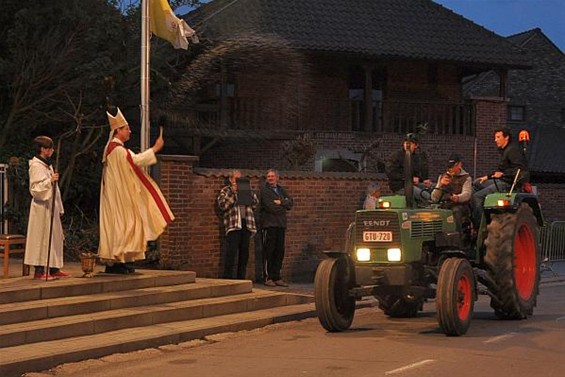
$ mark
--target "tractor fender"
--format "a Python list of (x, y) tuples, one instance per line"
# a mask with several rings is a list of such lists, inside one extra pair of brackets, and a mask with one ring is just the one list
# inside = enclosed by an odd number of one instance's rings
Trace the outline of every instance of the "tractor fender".
[(451, 250), (443, 250), (441, 253), (441, 260), (448, 258), (456, 257), (459, 258), (468, 259), (468, 258), (465, 252), (461, 250), (453, 249), (449, 249)]
[(344, 250), (323, 250), (322, 253), (329, 257), (333, 258), (337, 258), (346, 257), (348, 256), (347, 252)]
[(537, 222), (539, 226), (544, 226), (544, 221), (543, 214), (537, 196), (533, 194), (524, 193), (520, 193), (516, 195), (516, 199), (514, 205), (515, 208), (518, 209), (522, 203), (526, 203), (532, 208), (534, 216), (536, 217)]

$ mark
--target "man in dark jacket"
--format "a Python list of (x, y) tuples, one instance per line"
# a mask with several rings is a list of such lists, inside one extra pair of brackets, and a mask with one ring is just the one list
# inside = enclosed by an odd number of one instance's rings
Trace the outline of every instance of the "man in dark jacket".
[(418, 140), (415, 134), (409, 132), (406, 136), (403, 142), (402, 148), (391, 155), (386, 163), (386, 172), (389, 182), (389, 186), (392, 192), (396, 194), (404, 194), (404, 167), (405, 151), (410, 150), (412, 154), (412, 172), (411, 174), (414, 186), (414, 197), (417, 201), (428, 200), (430, 194), (426, 191), (422, 191), (418, 186), (422, 183), (426, 182), (430, 185), (431, 181), (428, 175), (428, 167), (427, 156), (419, 150)]
[(263, 235), (264, 254), (266, 261), (266, 275), (265, 286), (280, 286), (287, 287), (288, 285), (281, 277), (281, 270), (283, 262), (285, 250), (285, 234), (287, 223), (287, 219), (286, 212), (292, 208), (293, 204), (293, 200), (288, 194), (284, 188), (278, 184), (278, 175), (275, 169), (269, 169), (266, 174), (266, 181), (260, 192), (260, 218), (262, 223)]
[(472, 215), (473, 223), (477, 229), (480, 224), (480, 220), (482, 216), (484, 199), (489, 194), (496, 192), (505, 192), (510, 189), (517, 174), (516, 187), (520, 187), (525, 183), (529, 181), (529, 173), (526, 159), (518, 145), (512, 142), (510, 132), (508, 128), (499, 128), (494, 131), (494, 140), (499, 150), (501, 157), (497, 170), (489, 176), (486, 175), (478, 178), (475, 187), (476, 192), (472, 195), (473, 213)]

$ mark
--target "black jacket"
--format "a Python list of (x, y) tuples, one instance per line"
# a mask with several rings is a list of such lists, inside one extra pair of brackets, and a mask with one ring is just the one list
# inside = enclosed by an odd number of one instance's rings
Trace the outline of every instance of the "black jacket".
[(508, 143), (505, 147), (499, 150), (501, 154), (501, 159), (498, 165), (497, 171), (501, 171), (503, 175), (500, 180), (512, 184), (515, 176), (518, 169), (520, 169), (520, 176), (517, 182), (520, 185), (529, 181), (529, 172), (526, 159), (518, 145), (514, 143)]
[[(385, 167), (387, 176), (389, 180), (389, 186), (392, 192), (396, 192), (404, 188), (404, 165), (405, 151), (402, 149), (392, 154), (388, 160)], [(419, 177), (420, 181), (422, 181), (429, 178), (427, 156), (422, 152), (417, 151), (412, 154), (412, 177)]]
[[(278, 193), (266, 183), (261, 187), (260, 194), (260, 222), (262, 228), (275, 227), (286, 228), (287, 224), (287, 219), (286, 212), (292, 208), (293, 204), (293, 200), (282, 186), (278, 185), (276, 186)], [(276, 198), (281, 200), (281, 205), (277, 205), (273, 202)]]

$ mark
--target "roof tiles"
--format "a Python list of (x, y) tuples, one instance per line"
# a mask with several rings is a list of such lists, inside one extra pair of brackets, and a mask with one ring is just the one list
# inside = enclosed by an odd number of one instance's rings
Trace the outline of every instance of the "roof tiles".
[(304, 49), (334, 53), (360, 54), (383, 59), (390, 58), (401, 58), (451, 61), (470, 64), (491, 65), (519, 68), (529, 66), (529, 61), (519, 48), (502, 37), (429, 0), (215, 0), (188, 14), (186, 18), (202, 37), (217, 40), (234, 37), (241, 33), (272, 34), (285, 39), (299, 48)]

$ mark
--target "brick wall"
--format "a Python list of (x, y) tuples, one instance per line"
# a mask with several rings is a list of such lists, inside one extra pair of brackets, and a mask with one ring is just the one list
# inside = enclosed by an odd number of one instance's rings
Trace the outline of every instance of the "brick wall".
[(500, 155), (494, 142), (494, 129), (501, 127), (506, 126), (506, 110), (507, 102), (500, 98), (476, 98), (472, 100), (475, 108), (476, 133), (477, 145), (477, 176), (487, 175), (495, 170), (500, 159)]
[[(282, 171), (281, 182), (295, 199), (295, 208), (289, 212), (289, 223), (286, 252), (282, 276), (290, 281), (311, 279), (324, 249), (339, 249), (343, 247), (345, 229), (354, 217), (354, 212), (359, 206), (369, 181), (381, 181), (384, 188), (383, 193), (389, 192), (383, 174), (343, 173), (321, 173), (290, 171)], [(160, 239), (161, 265), (166, 268), (195, 270), (200, 277), (218, 277), (222, 267), (222, 234), (220, 230), (220, 220), (215, 211), (215, 199), (227, 176), (227, 170), (195, 168), (199, 158), (183, 156), (162, 156), (160, 165), (160, 185), (176, 217), (175, 221)], [(466, 136), (424, 135), (420, 143), (429, 155), (431, 179), (435, 179), (443, 170), (449, 154), (455, 151), (463, 156), (466, 169), (473, 175), (475, 168), (473, 157), (476, 144), (478, 160), (476, 167), (477, 175), (483, 175), (495, 170), (499, 157), (493, 139), (493, 129), (505, 124), (506, 103), (499, 99), (473, 99), (476, 110), (477, 137)], [(256, 152), (262, 148), (269, 153), (275, 154), (272, 143), (248, 143), (248, 148), (234, 149), (225, 161), (226, 168), (236, 167), (242, 169), (249, 167), (262, 170), (242, 170), (251, 180), (253, 189), (257, 189), (265, 168), (278, 165), (270, 161), (266, 165), (264, 155), (248, 155), (249, 150)], [(330, 132), (313, 132), (313, 136), (319, 146), (359, 151), (373, 140), (365, 134)], [(562, 219), (565, 207), (565, 189), (564, 185), (544, 183), (538, 186), (540, 198), (546, 220)], [(402, 135), (385, 134), (377, 136), (381, 141), (374, 158), (386, 158), (391, 152), (400, 148)], [(252, 241), (248, 277), (253, 278), (254, 262)]]
[(545, 221), (549, 222), (558, 220), (561, 221), (565, 220), (565, 184), (547, 183), (537, 184), (538, 195)]
[[(343, 249), (345, 231), (349, 223), (353, 221), (355, 211), (362, 203), (366, 188), (371, 181), (382, 181), (384, 176), (355, 173), (329, 173), (281, 172), (280, 182), (294, 199), (296, 205), (288, 214), (288, 225), (286, 243), (286, 253), (283, 269), (283, 278), (290, 281), (311, 280), (324, 249)], [(160, 240), (160, 262), (163, 268), (190, 270), (196, 271), (199, 277), (219, 277), (222, 270), (223, 262), (223, 236), (220, 229), (220, 221), (215, 208), (215, 199), (227, 176), (228, 170), (192, 168), (197, 158), (181, 156), (161, 156), (160, 177), (162, 191), (167, 199), (176, 218)], [(257, 193), (263, 171), (242, 169), (242, 173), (250, 178), (253, 188)], [(254, 278), (254, 245), (252, 240), (250, 247), (250, 259), (248, 269), (248, 278)]]

